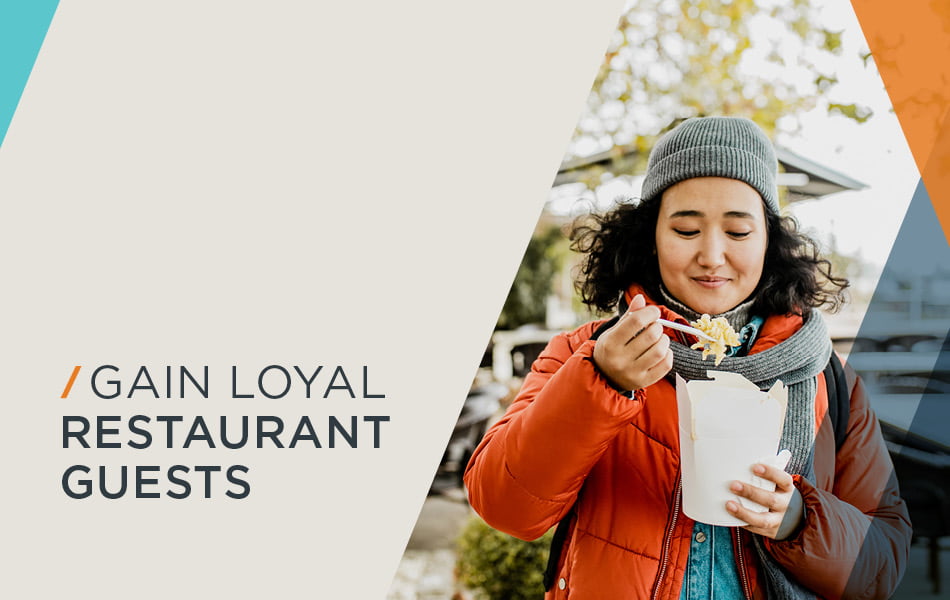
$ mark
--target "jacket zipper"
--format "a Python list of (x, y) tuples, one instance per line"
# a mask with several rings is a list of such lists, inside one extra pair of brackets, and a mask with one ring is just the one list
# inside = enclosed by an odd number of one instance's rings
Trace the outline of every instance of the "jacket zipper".
[(734, 538), (738, 561), (738, 569), (745, 596), (747, 600), (752, 600), (752, 595), (748, 583), (748, 579), (741, 538), (741, 533), (739, 528), (733, 528), (735, 534)]
[(656, 600), (666, 572), (669, 561), (669, 554), (673, 536), (680, 511), (681, 497), (681, 480), (679, 477), (674, 496), (674, 508), (671, 520), (668, 528), (665, 534), (663, 547), (661, 555), (660, 568), (651, 597), (652, 600)]

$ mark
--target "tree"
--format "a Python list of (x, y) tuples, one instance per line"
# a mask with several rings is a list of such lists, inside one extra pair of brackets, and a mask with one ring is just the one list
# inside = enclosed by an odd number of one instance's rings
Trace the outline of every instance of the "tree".
[[(637, 0), (630, 2), (619, 19), (567, 153), (575, 158), (609, 150), (613, 157), (610, 165), (586, 167), (578, 176), (590, 189), (598, 188), (605, 176), (642, 172), (650, 149), (660, 133), (680, 120), (695, 116), (719, 114), (749, 117), (773, 135), (777, 130), (794, 132), (799, 114), (821, 104), (831, 113), (863, 123), (873, 114), (867, 107), (835, 97), (836, 70), (847, 62), (873, 69), (866, 49), (857, 56), (844, 56), (842, 33), (818, 26), (817, 0)], [(555, 275), (551, 265), (541, 259), (555, 247), (556, 233), (539, 231), (534, 234), (497, 325), (503, 329), (543, 320), (545, 300)]]
[[(809, 0), (637, 0), (628, 5), (609, 44), (604, 61), (595, 80), (584, 115), (579, 120), (569, 154), (577, 157), (614, 148), (618, 157), (624, 147), (636, 149), (642, 162), (659, 134), (672, 123), (693, 116), (724, 114), (749, 117), (771, 134), (778, 128), (793, 132), (797, 127), (797, 115), (823, 102), (829, 112), (862, 122), (871, 116), (871, 110), (856, 103), (833, 101), (832, 93), (837, 80), (834, 70), (842, 61), (841, 33), (816, 26), (816, 9)], [(866, 54), (850, 60), (868, 62)], [(587, 183), (595, 187), (599, 180)]]
[(564, 238), (558, 227), (550, 227), (536, 232), (530, 240), (496, 326), (497, 329), (514, 329), (525, 324), (544, 324), (546, 315), (547, 298), (551, 293), (554, 280), (562, 267), (564, 256), (567, 251)]

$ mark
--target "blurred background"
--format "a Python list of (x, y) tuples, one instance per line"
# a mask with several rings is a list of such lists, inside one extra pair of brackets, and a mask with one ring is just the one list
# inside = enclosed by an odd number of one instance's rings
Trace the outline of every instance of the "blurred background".
[(575, 218), (638, 198), (646, 158), (657, 137), (686, 117), (710, 115), (746, 116), (770, 133), (779, 156), (781, 205), (820, 245), (838, 273), (851, 279), (850, 302), (839, 314), (825, 315), (836, 347), (868, 384), (916, 529), (909, 571), (894, 598), (949, 598), (950, 550), (950, 478), (950, 438), (940, 426), (950, 399), (950, 369), (945, 360), (950, 319), (950, 267), (946, 243), (919, 182), (920, 177), (874, 64), (888, 56), (871, 56), (849, 3), (812, 0), (641, 0), (627, 4), (611, 39), (533, 235), (459, 417), (387, 598), (395, 600), (538, 598), (547, 542), (527, 544), (488, 529), (469, 509), (461, 482), (463, 468), (486, 428), (505, 411), (534, 359), (553, 335), (598, 317), (581, 305), (572, 286), (578, 258), (570, 251), (567, 233)]

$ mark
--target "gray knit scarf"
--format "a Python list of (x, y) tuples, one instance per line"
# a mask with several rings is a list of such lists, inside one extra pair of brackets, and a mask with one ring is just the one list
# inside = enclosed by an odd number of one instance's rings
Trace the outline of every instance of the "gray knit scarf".
[[(817, 387), (816, 376), (827, 366), (832, 350), (832, 345), (824, 322), (817, 311), (810, 311), (806, 316), (802, 327), (782, 343), (759, 353), (738, 357), (725, 357), (717, 368), (710, 362), (704, 362), (699, 352), (675, 341), (671, 343), (674, 356), (674, 371), (687, 380), (708, 378), (706, 374), (707, 369), (727, 371), (741, 374), (764, 390), (780, 379), (788, 388), (788, 405), (779, 449), (789, 449), (792, 455), (786, 470), (812, 480), (815, 425), (815, 409), (814, 400)], [(785, 572), (765, 550), (758, 536), (753, 536), (767, 583), (767, 596), (771, 599), (814, 599), (815, 595), (804, 588)]]

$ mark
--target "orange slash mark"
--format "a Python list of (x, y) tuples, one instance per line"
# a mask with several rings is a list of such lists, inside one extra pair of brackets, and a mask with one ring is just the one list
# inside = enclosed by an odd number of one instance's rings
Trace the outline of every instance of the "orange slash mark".
[(61, 396), (62, 400), (63, 399), (67, 398), (78, 374), (82, 366), (75, 366), (69, 379), (65, 387)]

